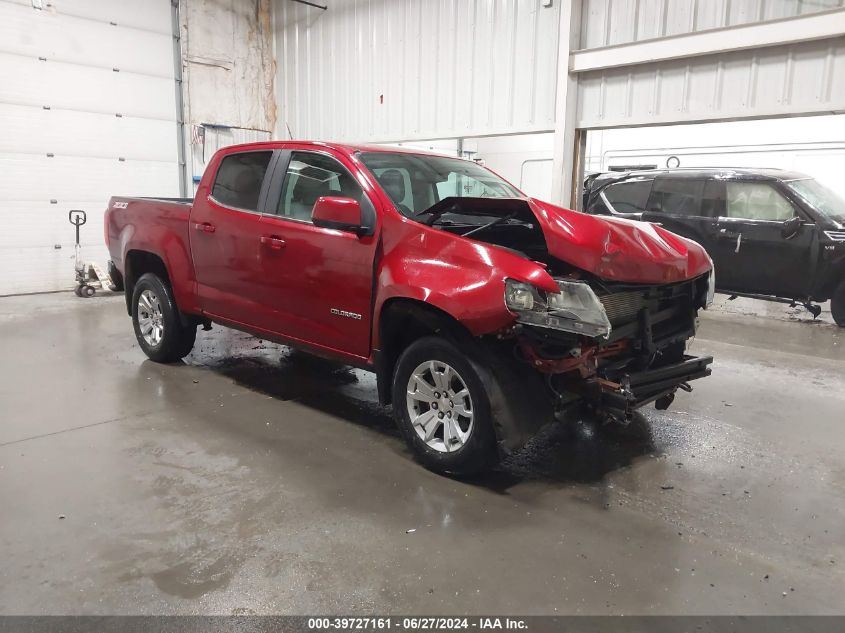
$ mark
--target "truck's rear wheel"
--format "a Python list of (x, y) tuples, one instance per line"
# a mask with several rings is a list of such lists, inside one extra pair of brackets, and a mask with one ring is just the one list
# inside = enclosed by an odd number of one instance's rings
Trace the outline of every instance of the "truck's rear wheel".
[(174, 362), (186, 356), (193, 347), (196, 335), (196, 326), (183, 324), (170, 289), (159, 277), (152, 273), (141, 275), (134, 288), (132, 302), (132, 319), (137, 341), (144, 352), (151, 360), (158, 362)]
[(833, 318), (837, 325), (845, 327), (845, 280), (843, 280), (836, 289), (831, 299), (831, 310)]
[(458, 475), (466, 475), (484, 470), (495, 463), (497, 453), (489, 399), (475, 363), (450, 342), (439, 337), (425, 337), (414, 342), (400, 356), (394, 373), (392, 399), (396, 420), (414, 454), (423, 465), (436, 472)]

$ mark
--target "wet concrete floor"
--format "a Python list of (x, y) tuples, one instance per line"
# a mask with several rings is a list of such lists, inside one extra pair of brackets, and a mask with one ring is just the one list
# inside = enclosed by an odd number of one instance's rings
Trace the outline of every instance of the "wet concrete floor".
[(845, 332), (830, 324), (708, 312), (692, 351), (715, 355), (714, 375), (680, 396), (669, 412), (648, 411), (627, 429), (598, 428), (589, 423), (549, 429), (495, 473), (464, 483), (432, 474), (414, 463), (386, 411), (376, 403), (374, 377), (221, 328), (201, 333), (194, 353), (181, 365), (157, 365), (145, 359), (135, 343), (121, 296), (100, 296), (86, 300), (65, 294), (0, 298), (0, 614), (326, 613), (505, 614), (671, 614), (845, 613)]

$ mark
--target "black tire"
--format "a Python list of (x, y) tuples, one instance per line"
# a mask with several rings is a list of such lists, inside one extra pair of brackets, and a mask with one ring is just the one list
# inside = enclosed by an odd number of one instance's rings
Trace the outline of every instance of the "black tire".
[[(177, 307), (169, 286), (153, 273), (147, 273), (142, 275), (135, 285), (132, 298), (132, 320), (136, 338), (141, 348), (150, 359), (156, 362), (166, 363), (177, 361), (189, 354), (194, 345), (196, 334), (196, 325), (187, 325), (183, 324)], [(147, 341), (141, 331), (139, 323), (139, 302), (144, 291), (150, 291), (158, 300), (161, 310), (161, 323), (163, 330), (160, 340), (154, 344)]]
[[(464, 351), (447, 339), (436, 337), (426, 337), (417, 340), (404, 350), (397, 362), (393, 377), (392, 396), (394, 415), (398, 425), (417, 460), (427, 468), (437, 473), (463, 476), (481, 472), (495, 465), (498, 457), (493, 420), (491, 415), (490, 398), (484, 386), (485, 381), (482, 377), (484, 370)], [(468, 390), (472, 405), (473, 419), (469, 437), (461, 447), (449, 452), (444, 452), (431, 447), (419, 436), (412, 422), (407, 404), (407, 391), (411, 376), (418, 366), (428, 361), (437, 361), (450, 365), (458, 374)]]
[(93, 286), (86, 285), (82, 287), (81, 292), (81, 297), (87, 298), (94, 297), (96, 290)]
[(82, 298), (82, 294), (81, 293), (82, 289), (82, 285), (76, 285), (74, 289), (74, 294), (78, 297)]
[(845, 280), (843, 280), (836, 289), (831, 299), (831, 310), (832, 316), (836, 324), (842, 327), (845, 327)]
[(107, 271), (111, 282), (108, 287), (111, 290), (115, 292), (124, 292), (124, 282), (122, 274), (117, 270), (112, 261), (109, 261), (107, 267)]

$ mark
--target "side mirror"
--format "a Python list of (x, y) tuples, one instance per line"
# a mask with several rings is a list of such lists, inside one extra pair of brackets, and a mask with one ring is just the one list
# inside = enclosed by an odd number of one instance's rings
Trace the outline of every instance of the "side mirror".
[(352, 198), (328, 196), (318, 198), (312, 211), (312, 221), (315, 226), (351, 232), (361, 235), (366, 234), (367, 228), (362, 225), (362, 211), (359, 202)]
[(798, 233), (803, 223), (802, 219), (798, 215), (783, 222), (781, 232), (783, 238), (788, 240), (794, 238)]

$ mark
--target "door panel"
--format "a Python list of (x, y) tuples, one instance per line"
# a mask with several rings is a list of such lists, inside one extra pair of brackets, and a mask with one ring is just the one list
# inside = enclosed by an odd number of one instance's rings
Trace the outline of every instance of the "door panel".
[(350, 197), (358, 200), (369, 223), (374, 226), (376, 221), (375, 207), (348, 168), (326, 152), (286, 152), (278, 162), (268, 204), (273, 213), (262, 216), (260, 224), (262, 242), (258, 260), (263, 308), (259, 327), (310, 343), (364, 358), (369, 356), (370, 346), (373, 270), (377, 244), (376, 234), (360, 237), (354, 233), (314, 226), (311, 222), (311, 213), (315, 202), (322, 196)]
[(717, 225), (718, 231), (711, 252), (716, 268), (717, 287), (722, 290), (758, 294), (767, 294), (790, 298), (802, 298), (806, 296), (812, 283), (812, 265), (811, 256), (815, 230), (814, 225), (803, 224), (794, 237), (787, 239), (783, 236), (783, 222), (721, 217)]
[(713, 246), (713, 255), (717, 273), (717, 285), (723, 290), (760, 294), (767, 294), (790, 298), (801, 298), (807, 295), (812, 282), (812, 246), (815, 235), (815, 225), (802, 224), (795, 235), (785, 235), (784, 222), (796, 216), (798, 212), (791, 202), (768, 181), (728, 181), (726, 185), (726, 200), (724, 216), (718, 219)]
[(266, 215), (260, 219), (261, 235), (265, 242), (261, 245), (259, 257), (260, 283), (264, 306), (257, 326), (314, 344), (362, 357), (368, 357), (370, 342), (372, 284), (376, 241), (374, 237), (359, 237), (352, 233), (317, 227), (307, 222)]
[(259, 213), (266, 189), (265, 178), (273, 153), (265, 151), (231, 154), (222, 159), (213, 188), (209, 195), (203, 188), (193, 205), (190, 220), (191, 249), (197, 280), (197, 292), (204, 312), (249, 325), (254, 324), (256, 313), (260, 312), (263, 292), (258, 267), (260, 239)]

